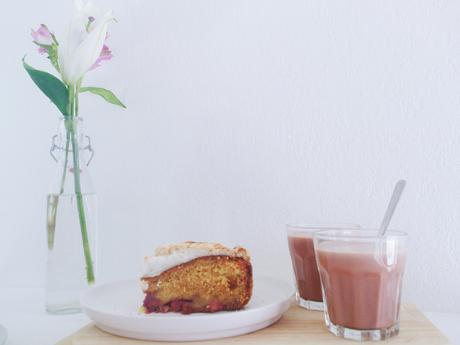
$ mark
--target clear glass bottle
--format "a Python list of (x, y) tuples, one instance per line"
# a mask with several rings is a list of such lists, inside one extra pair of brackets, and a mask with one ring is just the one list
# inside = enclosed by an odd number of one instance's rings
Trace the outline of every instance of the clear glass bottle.
[[(88, 165), (92, 158), (93, 152), (89, 137), (84, 135), (83, 128), (83, 120), (78, 117), (72, 118), (60, 118), (58, 134), (54, 136), (50, 152), (57, 164), (56, 174), (51, 182), (47, 199), (47, 223), (46, 221), (48, 251), (46, 273), (46, 311), (55, 314), (64, 314), (80, 312), (79, 295), (94, 282), (97, 254), (97, 199), (88, 169)], [(73, 148), (77, 146), (78, 150), (74, 152)], [(85, 153), (90, 153), (88, 160)]]

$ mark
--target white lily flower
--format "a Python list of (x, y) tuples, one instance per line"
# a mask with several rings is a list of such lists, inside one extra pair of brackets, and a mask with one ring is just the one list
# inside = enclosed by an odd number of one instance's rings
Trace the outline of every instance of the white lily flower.
[(84, 0), (75, 0), (75, 4), (77, 11), (72, 20), (69, 27), (66, 38), (59, 43), (58, 57), (59, 65), (63, 80), (69, 85), (75, 85), (79, 79), (94, 66), (101, 54), (107, 34), (108, 23), (114, 19), (111, 10), (104, 10), (97, 7), (90, 1)]

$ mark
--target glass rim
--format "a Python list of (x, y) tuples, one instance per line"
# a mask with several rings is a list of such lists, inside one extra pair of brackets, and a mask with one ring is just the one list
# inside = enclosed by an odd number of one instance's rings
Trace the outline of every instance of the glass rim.
[(286, 223), (286, 232), (297, 232), (299, 233), (315, 231), (341, 230), (349, 229), (352, 230), (357, 230), (361, 229), (361, 225), (354, 223), (342, 223), (326, 222), (322, 223)]
[(60, 116), (59, 119), (60, 122), (69, 121), (74, 121), (74, 122), (78, 121), (83, 122), (84, 120), (85, 119), (81, 116), (76, 116), (62, 115), (64, 116)]
[(393, 238), (394, 239), (404, 239), (408, 237), (408, 233), (403, 231), (392, 229), (387, 230), (384, 236), (379, 236), (379, 229), (373, 228), (363, 228), (359, 229), (341, 229), (331, 230), (317, 231), (314, 235), (315, 239), (322, 240), (340, 240), (344, 241), (351, 240), (361, 240), (361, 241)]

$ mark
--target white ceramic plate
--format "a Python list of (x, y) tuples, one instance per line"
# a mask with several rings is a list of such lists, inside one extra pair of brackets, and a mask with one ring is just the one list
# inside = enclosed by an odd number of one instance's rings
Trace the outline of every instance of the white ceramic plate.
[(120, 336), (139, 339), (163, 341), (188, 341), (212, 339), (234, 336), (249, 333), (266, 327), (279, 320), (284, 312), (289, 308), (294, 291), (292, 287), (286, 283), (273, 278), (255, 278), (253, 296), (244, 310), (212, 313), (200, 313), (185, 315), (176, 313), (154, 314), (147, 315), (139, 313), (139, 308), (142, 304), (143, 296), (138, 280), (121, 281), (94, 287), (83, 294), (80, 301), (85, 313), (95, 322), (96, 326), (105, 331)]

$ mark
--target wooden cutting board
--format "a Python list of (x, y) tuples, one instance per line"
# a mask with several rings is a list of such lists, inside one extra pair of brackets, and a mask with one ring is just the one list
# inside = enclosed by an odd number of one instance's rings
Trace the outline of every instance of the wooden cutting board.
[[(259, 344), (270, 345), (280, 344), (285, 345), (324, 345), (357, 344), (357, 342), (340, 339), (328, 332), (324, 324), (322, 312), (307, 311), (297, 306), (292, 306), (285, 314), (280, 321), (265, 329), (250, 334), (223, 339), (198, 342), (193, 342), (189, 344), (222, 345), (255, 345)], [(403, 344), (434, 345), (449, 344), (447, 338), (413, 305), (403, 305), (401, 309), (401, 327), (399, 335), (381, 343), (383, 344)], [(169, 345), (178, 344), (183, 345), (187, 343), (141, 341), (114, 336), (98, 329), (94, 324), (90, 324), (55, 345), (144, 345), (165, 344)], [(374, 341), (368, 344), (375, 344)]]

